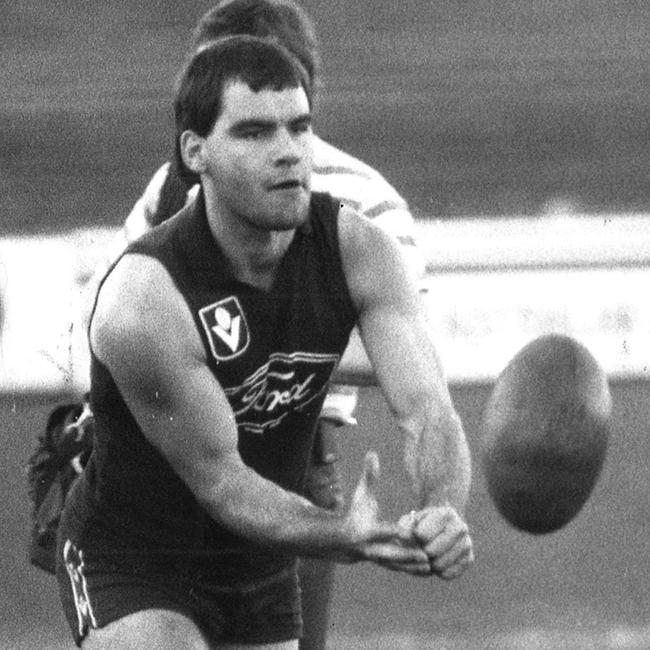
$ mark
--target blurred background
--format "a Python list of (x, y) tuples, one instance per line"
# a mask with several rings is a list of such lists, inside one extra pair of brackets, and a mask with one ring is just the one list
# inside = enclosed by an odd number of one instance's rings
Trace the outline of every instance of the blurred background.
[[(303, 1), (318, 26), (322, 53), (323, 83), (315, 122), (320, 134), (376, 166), (407, 196), (417, 217), (471, 215), (536, 214), (560, 202), (588, 212), (645, 210), (650, 196), (648, 136), (650, 127), (650, 6), (637, 0), (475, 0), (330, 1)], [(35, 232), (91, 223), (119, 225), (152, 171), (169, 154), (172, 82), (184, 58), (190, 30), (211, 2), (58, 0), (19, 0), (0, 4), (1, 189), (5, 202), (4, 230)]]
[[(381, 170), (408, 200), (416, 216), (428, 262), (429, 298), (436, 309), (434, 326), (476, 460), (480, 446), (480, 413), (496, 375), (521, 345), (545, 331), (561, 331), (583, 340), (610, 374), (614, 411), (610, 451), (597, 487), (579, 516), (560, 532), (535, 538), (507, 527), (488, 499), (477, 459), (468, 516), (474, 531), (478, 561), (472, 573), (451, 584), (417, 581), (359, 566), (338, 570), (331, 634), (331, 648), (650, 648), (650, 480), (648, 476), (650, 401), (650, 307), (646, 298), (650, 269), (650, 147), (650, 4), (636, 0), (464, 0), (303, 1), (317, 24), (322, 54), (322, 80), (314, 122), (318, 134)], [(53, 579), (26, 564), (28, 509), (24, 466), (49, 410), (75, 391), (70, 358), (70, 311), (95, 259), (172, 147), (172, 82), (185, 57), (191, 27), (212, 2), (57, 0), (0, 2), (0, 193), (4, 203), (0, 229), (0, 288), (5, 302), (5, 333), (0, 356), (0, 430), (3, 442), (0, 621), (0, 648), (66, 648), (67, 638)], [(363, 389), (357, 429), (345, 430), (346, 478), (352, 486), (365, 448), (377, 448), (383, 462), (383, 505), (388, 516), (411, 507), (399, 461), (399, 440), (379, 392)]]

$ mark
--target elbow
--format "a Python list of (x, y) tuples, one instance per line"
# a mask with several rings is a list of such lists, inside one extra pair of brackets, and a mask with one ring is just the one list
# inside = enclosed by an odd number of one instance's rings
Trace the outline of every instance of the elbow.
[(239, 476), (241, 469), (236, 461), (225, 458), (212, 458), (212, 462), (200, 466), (196, 465), (181, 474), (191, 490), (199, 506), (213, 519), (220, 524), (232, 529), (233, 524), (237, 518), (237, 509), (238, 503), (237, 492), (240, 488), (242, 481)]

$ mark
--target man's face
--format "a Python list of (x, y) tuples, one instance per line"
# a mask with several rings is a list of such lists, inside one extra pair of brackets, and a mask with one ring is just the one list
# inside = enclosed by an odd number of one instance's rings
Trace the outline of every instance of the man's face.
[(310, 197), (312, 161), (311, 114), (307, 97), (302, 88), (288, 88), (278, 91), (266, 89), (254, 93), (244, 82), (235, 81), (224, 86), (222, 111), (204, 142), (207, 182), (211, 184), (219, 209), (223, 214), (243, 219), (247, 225), (263, 230), (290, 230), (303, 223), (307, 217)]

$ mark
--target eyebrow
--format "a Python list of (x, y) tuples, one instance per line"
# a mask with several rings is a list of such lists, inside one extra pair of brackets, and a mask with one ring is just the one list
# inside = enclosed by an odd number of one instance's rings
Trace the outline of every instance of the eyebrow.
[[(252, 118), (253, 119), (242, 119), (232, 124), (228, 130), (232, 133), (238, 133), (250, 129), (255, 129), (260, 128), (262, 129), (275, 127), (278, 123), (277, 121)], [(293, 125), (303, 123), (311, 123), (312, 119), (311, 113), (304, 113), (289, 120), (288, 124)]]

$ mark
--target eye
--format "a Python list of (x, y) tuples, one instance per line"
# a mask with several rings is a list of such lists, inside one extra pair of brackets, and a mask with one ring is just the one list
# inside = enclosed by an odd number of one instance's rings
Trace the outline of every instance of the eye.
[(297, 122), (292, 125), (292, 131), (297, 134), (307, 133), (311, 131), (311, 122), (308, 120), (302, 120)]
[(256, 127), (254, 128), (250, 128), (245, 130), (240, 134), (242, 138), (249, 140), (259, 140), (267, 134), (267, 129)]
[(255, 121), (240, 123), (232, 129), (232, 133), (235, 138), (246, 140), (254, 141), (269, 137), (273, 130), (273, 125)]

